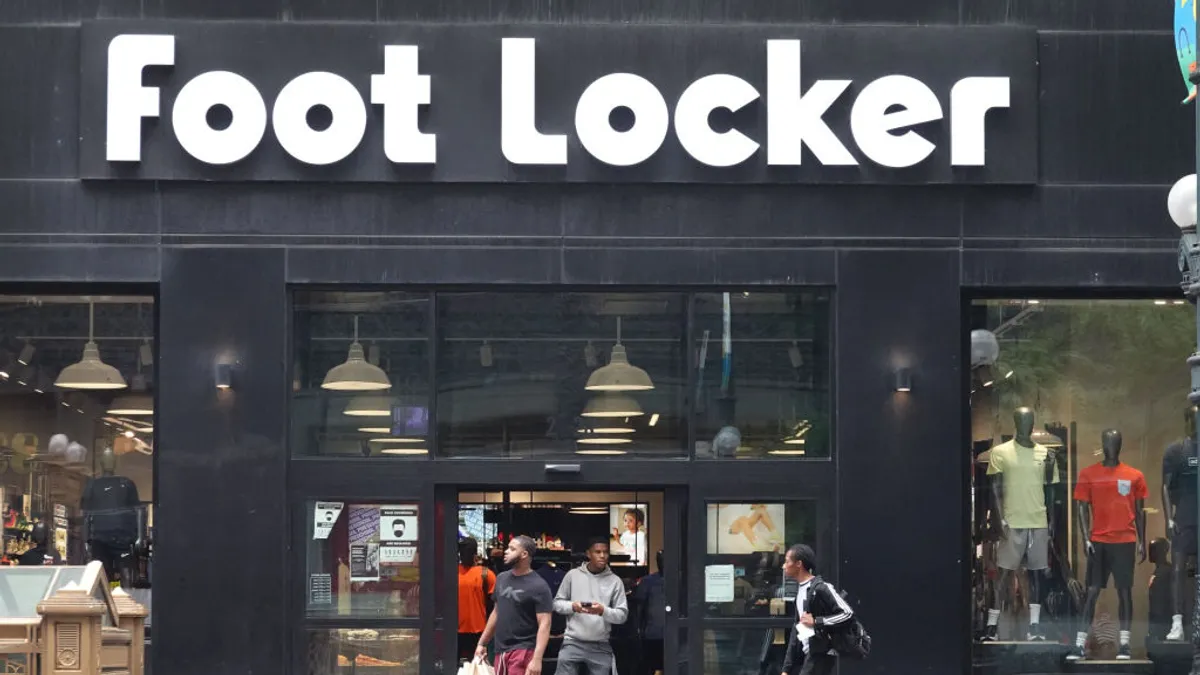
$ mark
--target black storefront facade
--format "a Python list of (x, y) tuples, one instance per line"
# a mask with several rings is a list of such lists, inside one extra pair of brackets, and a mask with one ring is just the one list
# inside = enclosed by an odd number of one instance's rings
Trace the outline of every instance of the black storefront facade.
[[(849, 8), (681, 5), (470, 8), (436, 3), (244, 3), (235, 7), (163, 1), (155, 4), (0, 8), (4, 139), (0, 140), (3, 281), (11, 294), (145, 294), (156, 306), (153, 670), (161, 672), (313, 673), (312, 635), (346, 629), (411, 631), (420, 661), (388, 672), (453, 672), (455, 530), (445, 525), (462, 492), (497, 490), (630, 490), (662, 493), (663, 546), (680, 552), (666, 591), (679, 607), (670, 620), (668, 673), (741, 672), (707, 651), (707, 633), (759, 634), (788, 620), (708, 612), (707, 504), (804, 501), (826, 575), (850, 591), (876, 642), (870, 661), (842, 665), (847, 672), (962, 672), (981, 659), (977, 624), (972, 469), (971, 329), (995, 329), (987, 309), (1012, 303), (1176, 301), (1175, 231), (1165, 213), (1166, 188), (1194, 164), (1192, 112), (1177, 106), (1179, 84), (1166, 22), (1119, 3), (1083, 10), (929, 2)], [(679, 303), (680, 369), (673, 381), (680, 420), (670, 452), (610, 456), (576, 455), (568, 439), (542, 455), (450, 453), (457, 437), (440, 385), (465, 296), (669, 296)], [(820, 373), (825, 451), (740, 457), (697, 451), (716, 431), (696, 422), (700, 402), (702, 302), (772, 293), (811, 294), (827, 304), (819, 337)], [(352, 456), (300, 449), (297, 389), (317, 391), (322, 373), (297, 372), (320, 321), (300, 309), (341, 293), (422, 296), (428, 454)], [(314, 502), (415, 504), (420, 515), (419, 601), (402, 616), (313, 614), (311, 552)], [(469, 342), (486, 368), (505, 345)], [(1174, 387), (1186, 394), (1183, 354)], [(707, 349), (721, 352), (719, 320)]]

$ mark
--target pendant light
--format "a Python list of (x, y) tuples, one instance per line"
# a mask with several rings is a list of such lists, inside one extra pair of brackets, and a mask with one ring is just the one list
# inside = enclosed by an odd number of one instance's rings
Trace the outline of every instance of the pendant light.
[(135, 416), (144, 415), (153, 415), (153, 401), (151, 397), (147, 395), (131, 395), (127, 396), (121, 396), (113, 400), (106, 412), (111, 415)]
[(349, 401), (344, 411), (344, 415), (355, 417), (391, 417), (394, 400), (390, 397), (383, 395), (360, 395), (353, 398)]
[(608, 364), (597, 369), (590, 376), (585, 388), (589, 391), (619, 392), (652, 390), (655, 386), (646, 371), (630, 364), (628, 360), (625, 348), (621, 342), (621, 318), (617, 317), (617, 340), (615, 344)]
[(330, 369), (327, 373), (321, 387), (325, 389), (337, 391), (376, 391), (390, 388), (391, 384), (387, 375), (382, 369), (366, 360), (362, 346), (358, 340), (358, 319), (357, 314), (354, 318), (354, 339), (349, 349), (347, 360), (343, 363)]
[(89, 302), (89, 336), (80, 361), (65, 368), (60, 372), (55, 383), (57, 387), (65, 389), (98, 390), (107, 390), (124, 389), (127, 385), (118, 369), (102, 362), (94, 338), (94, 302)]
[(619, 418), (639, 416), (643, 415), (643, 411), (637, 401), (628, 396), (616, 394), (604, 394), (591, 398), (582, 413), (582, 417), (601, 418)]

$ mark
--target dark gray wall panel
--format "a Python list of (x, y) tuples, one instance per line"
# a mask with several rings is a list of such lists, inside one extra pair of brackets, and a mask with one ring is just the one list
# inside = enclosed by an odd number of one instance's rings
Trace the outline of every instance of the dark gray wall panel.
[[(155, 672), (183, 675), (237, 672), (246, 675), (278, 675), (285, 662), (287, 509), (286, 504), (287, 454), (284, 445), (288, 393), (285, 368), (287, 309), (283, 251), (279, 249), (173, 249), (166, 253), (160, 290), (158, 443), (155, 561)], [(236, 362), (233, 389), (217, 395), (212, 370), (220, 358)], [(202, 608), (219, 606), (228, 620), (218, 620)]]
[[(1195, 171), (1192, 149), (1195, 143), (1194, 107), (1177, 105), (1187, 95), (1174, 53), (1170, 29), (1156, 33), (1044, 33), (1039, 36), (1040, 75), (1042, 96), (1040, 107), (1041, 170), (1042, 182), (1096, 183), (1113, 184), (1133, 183), (1170, 184), (1182, 176)], [(1167, 28), (1170, 15), (1163, 9), (1163, 26)]]
[(1119, 249), (1083, 251), (1059, 250), (965, 250), (962, 254), (962, 284), (966, 286), (995, 287), (1020, 287), (1044, 289), (1064, 288), (1137, 289), (1172, 289), (1178, 287), (1179, 275), (1173, 247), (1156, 250), (1125, 250)]
[[(919, 608), (919, 621), (890, 621), (885, 629), (873, 629), (873, 653), (868, 661), (842, 663), (843, 673), (967, 673), (969, 601), (963, 560), (967, 551), (965, 512), (967, 455), (962, 449), (959, 412), (964, 407), (958, 257), (954, 252), (871, 251), (842, 253), (838, 260), (838, 286), (835, 301), (836, 325), (837, 421), (840, 577), (842, 586), (862, 602), (858, 609), (865, 618), (889, 616), (899, 607)], [(913, 370), (913, 391), (905, 395), (891, 391), (889, 374), (902, 365)], [(881, 551), (890, 551), (888, 563), (899, 576), (880, 574)], [(914, 529), (904, 524), (913, 524), (920, 532), (921, 544), (913, 545)], [(899, 578), (926, 580), (916, 584), (896, 584)]]
[(157, 246), (55, 244), (57, 245), (5, 244), (0, 246), (0, 278), (6, 281), (55, 282), (153, 282), (158, 280), (160, 252)]
[(144, 7), (143, 14), (145, 18), (216, 19), (287, 19), (286, 9), (288, 0), (142, 0)]
[(62, 26), (27, 27), (0, 26), (0, 103), (0, 171), (0, 178), (32, 178), (73, 177), (78, 175), (79, 94), (79, 32), (77, 28)]
[(563, 253), (563, 279), (565, 283), (589, 285), (597, 284), (653, 285), (662, 283), (685, 285), (779, 285), (832, 284), (835, 277), (834, 250), (801, 250), (780, 248), (751, 250), (707, 250), (702, 248), (670, 249), (636, 248), (594, 250), (568, 248)]
[(291, 283), (404, 284), (533, 284), (556, 283), (562, 280), (561, 251), (557, 248), (460, 247), (392, 247), (379, 246), (368, 249), (356, 248), (297, 247), (288, 249), (287, 281)]
[(993, 0), (963, 0), (961, 22), (969, 24), (987, 24), (1006, 23), (1037, 26), (1042, 29), (1097, 30), (1162, 30), (1170, 24), (1171, 14), (1151, 8), (1141, 0), (1075, 0), (1071, 1), (1011, 0), (1000, 2)]
[(158, 224), (158, 196), (153, 184), (137, 184), (117, 183), (96, 187), (69, 180), (9, 180), (0, 182), (0, 236), (5, 239), (38, 242), (61, 241), (61, 235), (71, 235), (77, 239), (87, 239), (100, 243), (116, 243), (133, 240), (136, 244), (157, 244)]
[(1169, 218), (1166, 207), (1167, 185), (1049, 185), (1036, 188), (963, 190), (963, 236), (968, 239), (986, 237), (1008, 240), (1019, 240), (1036, 246), (1036, 239), (1069, 238), (1073, 239), (1112, 238), (1168, 239), (1178, 237), (1178, 230)]

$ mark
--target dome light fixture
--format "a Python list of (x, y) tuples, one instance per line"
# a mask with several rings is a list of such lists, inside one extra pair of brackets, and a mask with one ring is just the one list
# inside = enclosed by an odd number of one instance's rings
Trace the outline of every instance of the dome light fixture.
[(352, 398), (347, 405), (344, 414), (348, 416), (359, 417), (392, 417), (392, 400), (389, 396), (373, 395), (360, 395)]
[(376, 391), (389, 389), (391, 384), (387, 374), (379, 367), (366, 360), (363, 348), (358, 339), (358, 315), (354, 319), (354, 337), (345, 362), (330, 369), (327, 373), (321, 387), (328, 390), (339, 391)]
[(629, 363), (626, 350), (621, 341), (621, 318), (617, 317), (617, 340), (612, 351), (609, 363), (593, 371), (588, 380), (585, 389), (589, 391), (616, 392), (645, 391), (654, 389), (654, 384), (646, 371)]
[(89, 330), (88, 339), (83, 350), (81, 360), (64, 368), (59, 374), (55, 382), (56, 386), (62, 389), (97, 390), (114, 390), (127, 388), (127, 384), (118, 369), (103, 362), (100, 357), (97, 345), (94, 340), (94, 301), (89, 301)]
[(128, 396), (121, 396), (113, 400), (106, 412), (112, 415), (135, 416), (153, 415), (154, 412), (153, 401), (151, 397), (146, 395), (130, 395)]
[(640, 405), (632, 397), (616, 394), (602, 394), (589, 400), (582, 413), (582, 417), (597, 418), (620, 418), (640, 416), (644, 414)]

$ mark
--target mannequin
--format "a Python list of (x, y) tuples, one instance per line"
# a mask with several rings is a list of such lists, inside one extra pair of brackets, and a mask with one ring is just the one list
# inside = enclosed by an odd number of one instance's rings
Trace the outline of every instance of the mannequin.
[(34, 546), (18, 557), (18, 565), (22, 566), (33, 565), (62, 565), (62, 560), (57, 551), (52, 547), (48, 546), (49, 533), (45, 523), (38, 522), (33, 526), (30, 536)]
[(1196, 407), (1192, 406), (1184, 412), (1186, 438), (1172, 444), (1164, 451), (1162, 493), (1163, 510), (1167, 523), (1167, 533), (1171, 540), (1173, 579), (1173, 608), (1172, 625), (1167, 637), (1167, 641), (1180, 641), (1184, 640), (1183, 611), (1185, 596), (1189, 587), (1186, 576), (1188, 559), (1197, 555), (1197, 478), (1198, 462), (1196, 445), (1193, 439), (1196, 433), (1195, 420)]
[(84, 489), (80, 507), (83, 514), (82, 533), (88, 560), (98, 560), (102, 562), (110, 582), (119, 578), (124, 582), (132, 577), (136, 551), (142, 551), (145, 513), (140, 502), (136, 485), (126, 477), (115, 475), (116, 457), (111, 447), (104, 447), (99, 458), (101, 475), (89, 479)]
[(1102, 462), (1085, 468), (1080, 472), (1074, 493), (1087, 556), (1087, 592), (1082, 624), (1077, 634), (1076, 644), (1067, 658), (1072, 660), (1085, 659), (1085, 644), (1094, 616), (1096, 603), (1111, 574), (1117, 592), (1119, 625), (1119, 660), (1130, 659), (1130, 631), (1132, 619), (1132, 591), (1135, 561), (1144, 562), (1146, 558), (1144, 506), (1148, 491), (1143, 473), (1119, 461), (1123, 438), (1118, 430), (1110, 429), (1102, 432), (1101, 439), (1104, 458)]
[(1033, 442), (1034, 412), (1026, 406), (1014, 410), (1015, 436), (1012, 440), (993, 447), (989, 452), (988, 470), (992, 499), (993, 516), (1000, 519), (1002, 538), (997, 548), (996, 561), (1002, 574), (995, 588), (994, 606), (989, 611), (984, 641), (998, 640), (998, 625), (1004, 590), (1011, 587), (1015, 574), (1023, 563), (1029, 574), (1031, 597), (1029, 626), (1026, 640), (1045, 641), (1040, 625), (1041, 578), (1049, 568), (1049, 549), (1052, 524), (1049, 520), (1046, 504), (1045, 483), (1059, 483), (1060, 477), (1053, 454), (1045, 447)]

